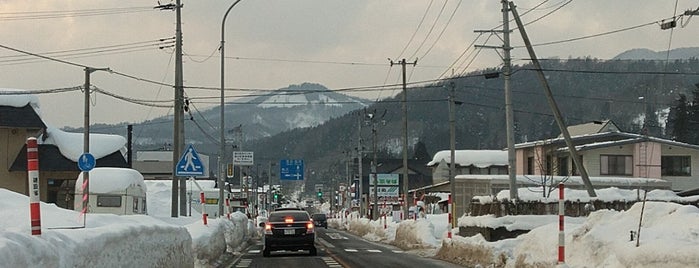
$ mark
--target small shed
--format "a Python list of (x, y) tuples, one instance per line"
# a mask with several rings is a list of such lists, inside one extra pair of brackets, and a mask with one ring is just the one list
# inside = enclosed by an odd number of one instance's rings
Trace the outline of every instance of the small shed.
[[(146, 195), (147, 189), (142, 174), (136, 170), (127, 168), (98, 167), (93, 169), (89, 172), (88, 188), (89, 192), (88, 213), (108, 213), (120, 215), (146, 214)], [(83, 188), (83, 173), (80, 173), (75, 184), (75, 198), (74, 207), (76, 211), (82, 211)]]

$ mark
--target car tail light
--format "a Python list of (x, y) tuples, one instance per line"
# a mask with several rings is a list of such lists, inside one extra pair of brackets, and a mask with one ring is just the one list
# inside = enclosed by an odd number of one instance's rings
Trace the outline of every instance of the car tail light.
[(269, 222), (265, 224), (264, 230), (265, 234), (267, 234), (271, 235), (272, 233), (272, 227), (270, 223)]
[(308, 222), (306, 226), (306, 233), (314, 233), (314, 226), (313, 222)]

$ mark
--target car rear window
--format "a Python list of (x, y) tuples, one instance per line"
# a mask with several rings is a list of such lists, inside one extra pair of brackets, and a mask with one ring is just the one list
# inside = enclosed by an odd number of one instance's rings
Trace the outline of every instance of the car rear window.
[(312, 218), (315, 220), (324, 220), (326, 219), (326, 215), (324, 214), (316, 214), (312, 215)]
[(308, 213), (301, 211), (285, 211), (283, 212), (275, 213), (271, 213), (269, 217), (269, 221), (272, 222), (284, 222), (285, 219), (289, 217), (293, 218), (294, 221), (308, 221), (309, 219)]

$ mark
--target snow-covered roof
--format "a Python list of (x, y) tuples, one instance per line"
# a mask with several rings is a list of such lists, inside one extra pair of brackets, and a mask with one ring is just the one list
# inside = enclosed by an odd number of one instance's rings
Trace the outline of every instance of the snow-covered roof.
[[(91, 170), (89, 176), (89, 193), (110, 193), (123, 191), (131, 186), (136, 186), (142, 188), (145, 192), (147, 189), (142, 174), (136, 170), (127, 168), (98, 167)], [(79, 189), (83, 182), (83, 173), (81, 172), (76, 182)]]
[[(83, 149), (84, 137), (83, 133), (69, 133), (53, 127), (47, 127), (47, 133), (41, 135), (47, 135), (47, 139), (39, 138), (38, 140), (40, 144), (48, 144), (57, 146), (62, 155), (71, 160), (77, 162), (79, 157), (83, 154)], [(90, 148), (89, 152), (97, 159), (101, 158), (123, 149), (125, 150), (126, 140), (124, 137), (118, 135), (102, 134), (98, 134), (90, 133)]]
[[(455, 150), (455, 164), (462, 166), (470, 166), (472, 165), (479, 168), (483, 168), (491, 166), (506, 166), (508, 163), (508, 155), (507, 151), (497, 150)], [(435, 166), (443, 160), (451, 164), (451, 150), (444, 150), (436, 153), (431, 161), (426, 166)]]
[(28, 91), (20, 89), (14, 89), (0, 88), (0, 96), (2, 96), (0, 99), (0, 106), (20, 107), (24, 107), (29, 103), (39, 115), (39, 104), (38, 97), (32, 94)]

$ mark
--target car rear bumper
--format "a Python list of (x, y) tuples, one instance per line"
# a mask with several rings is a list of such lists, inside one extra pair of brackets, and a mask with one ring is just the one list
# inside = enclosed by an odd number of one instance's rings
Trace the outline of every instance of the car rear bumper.
[(291, 236), (281, 236), (265, 235), (264, 246), (266, 250), (278, 250), (285, 249), (289, 250), (296, 249), (309, 249), (314, 247), (315, 235)]

